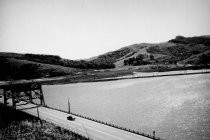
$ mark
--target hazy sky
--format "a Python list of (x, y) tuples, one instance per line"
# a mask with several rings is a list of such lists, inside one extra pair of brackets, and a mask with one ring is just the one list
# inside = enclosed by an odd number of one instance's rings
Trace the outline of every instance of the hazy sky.
[(189, 36), (210, 35), (210, 0), (0, 0), (0, 51), (23, 53), (30, 53), (53, 54), (59, 55), (64, 58), (75, 59), (87, 58), (118, 49), (132, 44), (145, 42), (154, 43), (163, 42), (173, 38), (177, 35)]

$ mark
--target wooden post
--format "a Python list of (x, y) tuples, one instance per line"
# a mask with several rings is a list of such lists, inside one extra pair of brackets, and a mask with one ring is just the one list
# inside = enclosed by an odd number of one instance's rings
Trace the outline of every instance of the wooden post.
[(4, 105), (7, 106), (7, 98), (6, 89), (2, 89), (4, 90), (3, 95), (4, 93)]
[(15, 95), (14, 96), (15, 92), (12, 90), (11, 89), (12, 95), (12, 103), (14, 110), (16, 108)]
[(38, 104), (37, 106), (37, 116), (39, 120), (39, 115)]
[(38, 106), (37, 104), (37, 114), (38, 120), (39, 120), (42, 127), (43, 124), (41, 119), (40, 119)]
[(155, 131), (153, 131), (153, 139), (155, 140)]
[(32, 104), (32, 91), (30, 90), (28, 91), (26, 91), (26, 92), (29, 97), (29, 100)]
[(43, 94), (42, 87), (43, 86), (39, 85), (40, 89), (40, 97), (41, 105), (45, 105), (44, 97)]
[(70, 114), (70, 106), (69, 97), (68, 100), (68, 111)]

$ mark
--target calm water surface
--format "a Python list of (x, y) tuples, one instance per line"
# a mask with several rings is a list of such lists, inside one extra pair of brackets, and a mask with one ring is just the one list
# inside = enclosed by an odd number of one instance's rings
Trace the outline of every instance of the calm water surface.
[(67, 110), (68, 103), (67, 105), (68, 98), (70, 98), (72, 112), (76, 113), (121, 126), (151, 134), (154, 129), (156, 131), (156, 135), (162, 138), (174, 140), (193, 140), (210, 139), (210, 74), (199, 75), (194, 75), (163, 77), (139, 79), (132, 79), (113, 81), (103, 82), (81, 83), (61, 85), (44, 86), (43, 88), (46, 104), (50, 106), (65, 110)]

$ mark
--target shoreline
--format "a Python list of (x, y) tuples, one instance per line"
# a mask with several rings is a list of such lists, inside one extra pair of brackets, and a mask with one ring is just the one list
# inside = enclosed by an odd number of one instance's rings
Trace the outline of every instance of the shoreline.
[(131, 74), (129, 74), (121, 76), (115, 76), (104, 78), (97, 78), (101, 76), (95, 75), (87, 75), (83, 77), (72, 77), (67, 75), (65, 76), (53, 77), (47, 78), (43, 78), (27, 80), (23, 79), (24, 80), (6, 81), (0, 81), (0, 89), (2, 85), (3, 86), (13, 84), (23, 84), (36, 82), (34, 83), (40, 83), (43, 85), (47, 85), (66, 84), (82, 83), (93, 82), (100, 82), (111, 81), (128, 79), (147, 78), (163, 77), (168, 76), (190, 75), (195, 74), (205, 74), (210, 73), (210, 69), (200, 69), (196, 70), (179, 70), (175, 71), (157, 72), (134, 72)]

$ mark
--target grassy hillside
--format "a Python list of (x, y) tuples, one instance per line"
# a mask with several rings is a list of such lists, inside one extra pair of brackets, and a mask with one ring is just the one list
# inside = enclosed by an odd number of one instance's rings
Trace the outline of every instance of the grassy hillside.
[[(163, 43), (153, 44), (146, 43), (136, 44), (124, 47), (118, 50), (106, 53), (102, 55), (97, 56), (87, 60), (82, 60), (76, 61), (72, 60), (64, 59), (59, 56), (53, 55), (30, 54), (26, 54), (8, 53), (0, 52), (0, 80), (28, 79), (46, 77), (50, 77), (68, 75), (77, 76), (78, 73), (85, 72), (81, 75), (82, 79), (87, 78), (87, 77), (83, 75), (88, 75), (89, 71), (94, 71), (98, 69), (111, 69), (112, 72), (120, 69), (121, 70), (130, 69), (138, 67), (137, 69), (141, 69), (144, 71), (149, 71), (155, 67), (168, 67), (168, 69), (178, 67), (189, 65), (195, 66), (200, 65), (207, 66), (205, 65), (210, 64), (210, 36), (190, 37), (177, 36), (176, 38)], [(112, 69), (117, 68), (115, 70)]]
[(47, 64), (41, 63), (25, 60), (23, 60), (11, 57), (4, 57), (0, 56), (0, 68), (1, 66), (0, 73), (0, 80), (10, 80), (25, 79), (29, 79), (45, 77), (50, 77), (66, 75), (72, 75), (78, 71), (80, 71), (74, 68), (65, 67), (57, 65)]
[(6, 107), (1, 104), (0, 105), (0, 139), (3, 140), (87, 140), (87, 138), (85, 138), (75, 133), (47, 122), (42, 120), (42, 121), (35, 117), (20, 111), (12, 109), (8, 107)]
[[(122, 48), (118, 50), (101, 55), (90, 60), (95, 61), (109, 61), (113, 62), (116, 66), (117, 68), (122, 67), (124, 67), (130, 65), (130, 66), (154, 64), (176, 64), (178, 63), (184, 65), (190, 64), (193, 65), (198, 65), (206, 63), (210, 63), (209, 61), (210, 55), (209, 50), (210, 52), (210, 36), (191, 37), (187, 37), (177, 36), (176, 38), (163, 43), (153, 44), (146, 43), (136, 44)], [(143, 57), (142, 60), (137, 58)]]
[(10, 80), (25, 79), (29, 79), (45, 77), (51, 77), (67, 75), (74, 75), (79, 72), (84, 71), (88, 69), (101, 69), (114, 68), (114, 64), (109, 62), (101, 62), (85, 61), (83, 60), (77, 61), (65, 59), (55, 55), (51, 55), (31, 54), (24, 54), (10, 53), (0, 52), (0, 80)]
[(47, 64), (59, 65), (61, 66), (74, 68), (85, 69), (101, 69), (114, 68), (114, 64), (106, 61), (100, 62), (93, 61), (77, 60), (79, 61), (74, 60), (64, 59), (59, 56), (55, 55), (51, 55), (35, 54), (24, 54), (10, 53), (0, 52), (0, 57), (8, 58), (12, 58), (22, 60), (26, 60), (34, 62), (42, 63)]

